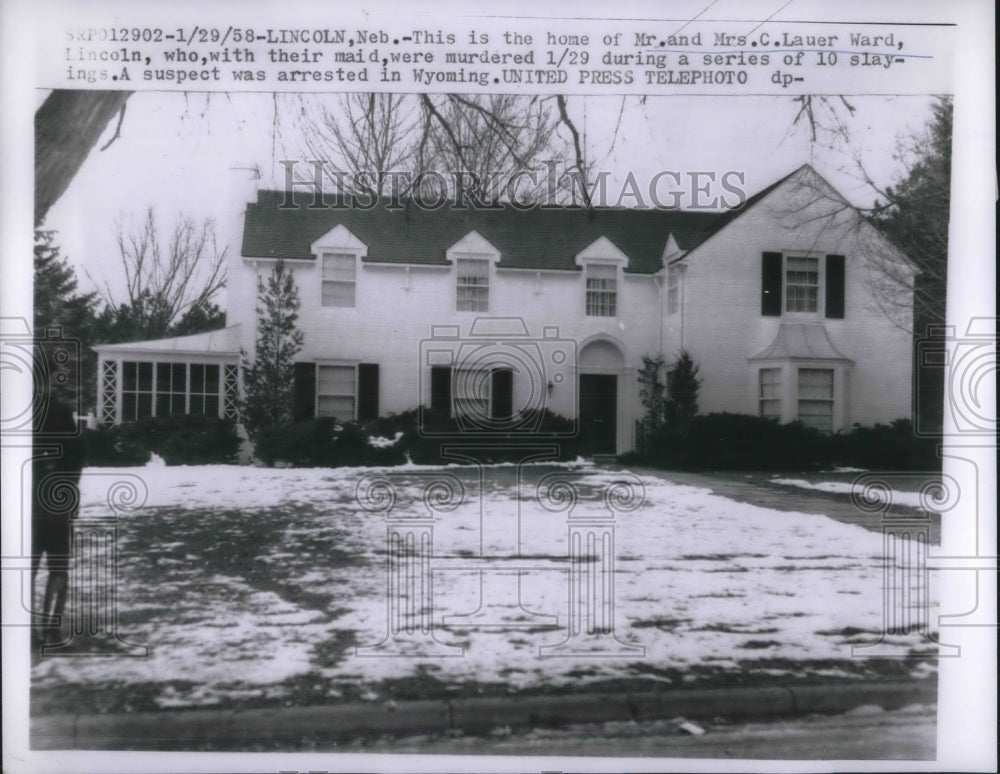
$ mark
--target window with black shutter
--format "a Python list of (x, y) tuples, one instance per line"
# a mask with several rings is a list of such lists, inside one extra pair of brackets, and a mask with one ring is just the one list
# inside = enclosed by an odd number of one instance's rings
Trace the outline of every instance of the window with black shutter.
[(825, 316), (828, 318), (841, 319), (845, 317), (845, 257), (841, 255), (826, 255), (826, 262)]
[(316, 363), (302, 362), (294, 363), (293, 412), (293, 418), (297, 421), (309, 420), (315, 418), (316, 386)]
[(782, 253), (766, 252), (762, 256), (761, 313), (765, 316), (782, 316)]
[(358, 367), (358, 421), (366, 421), (378, 418), (379, 414), (379, 364), (361, 363)]

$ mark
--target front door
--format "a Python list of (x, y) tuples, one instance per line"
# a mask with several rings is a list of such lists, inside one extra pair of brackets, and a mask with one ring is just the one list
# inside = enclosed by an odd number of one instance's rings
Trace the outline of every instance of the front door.
[(579, 413), (580, 435), (586, 451), (599, 454), (614, 454), (616, 450), (617, 380), (617, 375), (593, 374), (580, 374), (580, 409)]
[(491, 420), (509, 421), (513, 414), (513, 371), (508, 368), (499, 368), (492, 371), (492, 389)]

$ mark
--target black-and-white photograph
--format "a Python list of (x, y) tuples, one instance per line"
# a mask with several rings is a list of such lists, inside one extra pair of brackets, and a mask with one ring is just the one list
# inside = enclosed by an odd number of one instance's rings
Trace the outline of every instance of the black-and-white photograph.
[[(21, 406), (4, 405), (5, 454), (20, 441), (19, 502), (4, 511), (6, 557), (23, 650), (24, 714), (30, 750), (477, 756), (466, 768), (513, 756), (615, 758), (626, 769), (657, 759), (883, 762), (932, 766), (940, 752), (942, 670), (963, 653), (955, 627), (989, 627), (993, 609), (952, 603), (944, 576), (966, 548), (947, 539), (948, 519), (993, 520), (941, 446), (948, 433), (995, 444), (996, 411), (983, 401), (996, 370), (995, 321), (956, 316), (949, 249), (956, 100), (953, 88), (889, 93), (826, 86), (816, 92), (702, 94), (752, 68), (794, 72), (795, 56), (819, 57), (819, 66), (910, 68), (923, 56), (906, 27), (797, 22), (775, 4), (754, 23), (646, 24), (656, 35), (604, 36), (604, 57), (580, 37), (468, 18), (468, 41), (421, 29), (402, 40), (383, 16), (363, 30), (322, 22), (312, 29), (177, 29), (160, 39), (95, 43), (100, 30), (68, 30), (61, 87), (34, 89), (33, 316), (3, 315), (3, 367), (31, 381)], [(994, 573), (964, 572), (960, 593), (987, 594)], [(312, 90), (252, 84), (282, 76)], [(387, 58), (394, 46), (435, 52)], [(416, 84), (393, 89), (396, 68)], [(220, 71), (251, 89), (218, 84)]]

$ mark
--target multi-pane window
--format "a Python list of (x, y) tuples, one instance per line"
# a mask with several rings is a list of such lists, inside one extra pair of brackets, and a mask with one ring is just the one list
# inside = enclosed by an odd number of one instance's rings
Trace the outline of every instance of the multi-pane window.
[(819, 274), (819, 258), (788, 256), (786, 260), (786, 312), (796, 312), (815, 313), (818, 309)]
[(220, 364), (191, 364), (180, 362), (128, 362), (122, 362), (122, 422), (138, 421), (153, 416), (161, 417), (190, 414), (218, 417), (220, 412)]
[(781, 419), (781, 368), (764, 368), (759, 370), (759, 413), (762, 418)]
[(466, 417), (480, 421), (488, 419), (490, 402), (491, 372), (486, 370), (456, 369), (453, 373), (454, 382), (452, 391), (454, 406), (454, 416), (459, 417)]
[(220, 382), (218, 365), (190, 364), (190, 406), (189, 413), (215, 417), (219, 416), (219, 390)]
[(316, 416), (321, 417), (334, 417), (340, 421), (353, 421), (355, 417), (356, 389), (355, 365), (320, 365), (317, 370), (317, 405)]
[(489, 261), (480, 259), (457, 259), (456, 263), (457, 277), (457, 298), (456, 307), (457, 311), (488, 312), (489, 302)]
[(680, 298), (680, 283), (679, 270), (674, 267), (670, 267), (667, 273), (667, 314), (671, 315), (677, 312), (679, 308)]
[(165, 416), (186, 413), (187, 375), (186, 365), (182, 363), (157, 363), (156, 368), (156, 416)]
[(617, 275), (617, 269), (614, 265), (602, 264), (587, 264), (586, 269), (586, 316), (616, 317)]
[(798, 372), (798, 418), (804, 425), (824, 431), (833, 431), (834, 381), (834, 371), (830, 369), (800, 368)]
[(153, 404), (153, 363), (145, 362), (123, 362), (122, 400), (122, 421), (128, 422), (141, 420), (152, 416)]
[(323, 253), (322, 258), (322, 305), (329, 307), (355, 307), (357, 260), (353, 254), (333, 253)]

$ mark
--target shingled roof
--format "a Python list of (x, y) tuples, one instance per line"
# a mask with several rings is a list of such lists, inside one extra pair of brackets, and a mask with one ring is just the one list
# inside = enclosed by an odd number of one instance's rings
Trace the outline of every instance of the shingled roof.
[(257, 203), (247, 204), (242, 253), (247, 258), (312, 260), (311, 244), (340, 224), (368, 247), (364, 262), (448, 265), (445, 252), (474, 229), (501, 252), (500, 268), (579, 270), (573, 258), (600, 237), (605, 237), (630, 258), (627, 272), (652, 273), (660, 270), (668, 236), (672, 234), (680, 250), (688, 252), (749, 208), (788, 178), (783, 178), (749, 199), (737, 210), (711, 212), (674, 209), (648, 209), (560, 207), (516, 208), (506, 204), (495, 208), (456, 208), (449, 202), (433, 210), (408, 200), (384, 200), (363, 208), (333, 194), (326, 196), (327, 208), (314, 208), (312, 194), (297, 192), (294, 207), (282, 207), (288, 197), (284, 191), (259, 191)]

